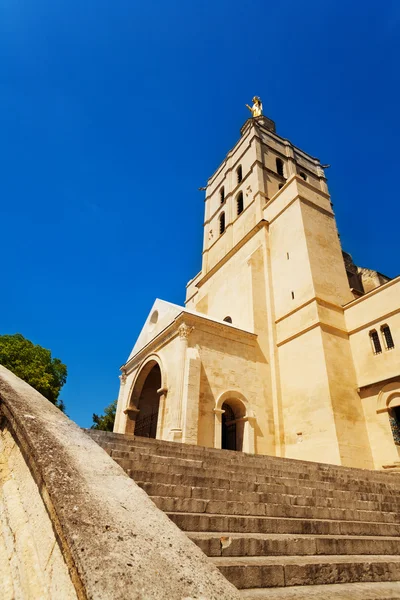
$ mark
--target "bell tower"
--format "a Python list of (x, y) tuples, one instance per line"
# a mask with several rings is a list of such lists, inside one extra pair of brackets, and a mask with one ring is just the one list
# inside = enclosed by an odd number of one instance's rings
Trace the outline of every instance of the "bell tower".
[[(372, 466), (362, 409), (356, 391), (356, 376), (342, 306), (353, 299), (349, 285), (323, 167), (319, 161), (276, 133), (275, 122), (261, 114), (250, 118), (242, 126), (240, 139), (208, 181), (206, 189), (202, 270), (187, 286), (186, 307), (256, 334), (259, 348), (258, 375), (263, 384), (262, 394), (266, 399), (269, 427), (274, 433), (276, 454), (315, 461), (316, 447), (321, 461), (354, 465), (354, 454), (360, 455), (359, 466)], [(347, 435), (350, 422), (354, 431), (354, 437)], [(317, 421), (318, 433), (313, 428), (313, 418)]]

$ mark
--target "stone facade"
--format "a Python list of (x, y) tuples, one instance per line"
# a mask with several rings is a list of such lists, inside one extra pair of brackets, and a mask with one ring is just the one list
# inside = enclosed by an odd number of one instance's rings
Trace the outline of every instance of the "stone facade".
[(323, 167), (318, 161), (275, 133), (275, 124), (265, 117), (250, 118), (242, 128), (240, 139), (208, 182), (206, 190), (202, 271), (188, 283), (185, 308), (157, 299), (122, 372), (115, 431), (206, 446), (359, 467), (380, 469), (400, 460), (392, 430), (394, 410), (400, 405), (400, 278), (391, 280), (377, 272), (355, 266), (350, 256), (342, 252)]

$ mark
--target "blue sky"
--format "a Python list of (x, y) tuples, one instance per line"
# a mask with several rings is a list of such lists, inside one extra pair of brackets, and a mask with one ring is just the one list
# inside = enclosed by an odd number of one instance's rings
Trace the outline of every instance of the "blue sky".
[(118, 395), (119, 366), (124, 363), (156, 296), (182, 305), (187, 281), (200, 270), (204, 195), (198, 191), (234, 144), (248, 113), (244, 105), (256, 94), (262, 96), (265, 114), (276, 121), (278, 133), (331, 166), (327, 174), (343, 246), (358, 263), (395, 277), (400, 271), (398, 226), (400, 197), (396, 178), (399, 172), (400, 4), (397, 0), (383, 2), (329, 0), (244, 3), (236, 0), (147, 1), (3, 0), (0, 5), (0, 167), (2, 290), (0, 298), (0, 334), (18, 332), (48, 348), (68, 365), (68, 382), (62, 392), (68, 414), (82, 426), (90, 426), (93, 411), (98, 413)]

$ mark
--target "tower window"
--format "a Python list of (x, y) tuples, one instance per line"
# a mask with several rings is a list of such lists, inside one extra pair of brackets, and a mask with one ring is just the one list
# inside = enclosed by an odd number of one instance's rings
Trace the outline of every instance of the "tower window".
[(386, 350), (389, 350), (395, 348), (394, 343), (391, 331), (388, 325), (383, 325), (381, 328), (381, 332), (383, 336), (384, 341)]
[(230, 316), (226, 316), (223, 320), (223, 321), (228, 323), (232, 323), (232, 318)]
[(372, 330), (369, 334), (374, 354), (378, 354), (382, 353), (382, 349), (380, 341), (379, 336), (376, 330)]
[(295, 297), (294, 291), (291, 292), (292, 299), (296, 298)]
[(220, 190), (220, 204), (223, 204), (225, 200), (225, 191), (223, 186)]
[(237, 197), (237, 215), (240, 215), (243, 211), (244, 208), (243, 193), (241, 192), (240, 191)]
[(276, 170), (278, 174), (279, 175), (283, 177), (284, 177), (284, 167), (283, 162), (280, 158), (276, 158)]
[(239, 165), (236, 171), (237, 177), (237, 182), (238, 184), (242, 182), (243, 176), (242, 171), (242, 167), (243, 166)]
[(300, 177), (302, 177), (304, 181), (307, 181), (307, 175), (303, 172), (299, 172)]
[(219, 226), (220, 234), (223, 234), (225, 230), (225, 214), (224, 212), (220, 215), (219, 220)]

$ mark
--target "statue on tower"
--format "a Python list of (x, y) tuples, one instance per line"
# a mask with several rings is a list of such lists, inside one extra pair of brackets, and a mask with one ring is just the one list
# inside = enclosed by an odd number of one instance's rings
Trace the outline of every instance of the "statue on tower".
[(252, 113), (252, 117), (258, 117), (262, 115), (262, 112), (263, 108), (261, 98), (257, 96), (256, 96), (252, 99), (253, 103), (253, 105), (251, 108), (247, 103), (246, 106), (250, 111)]

